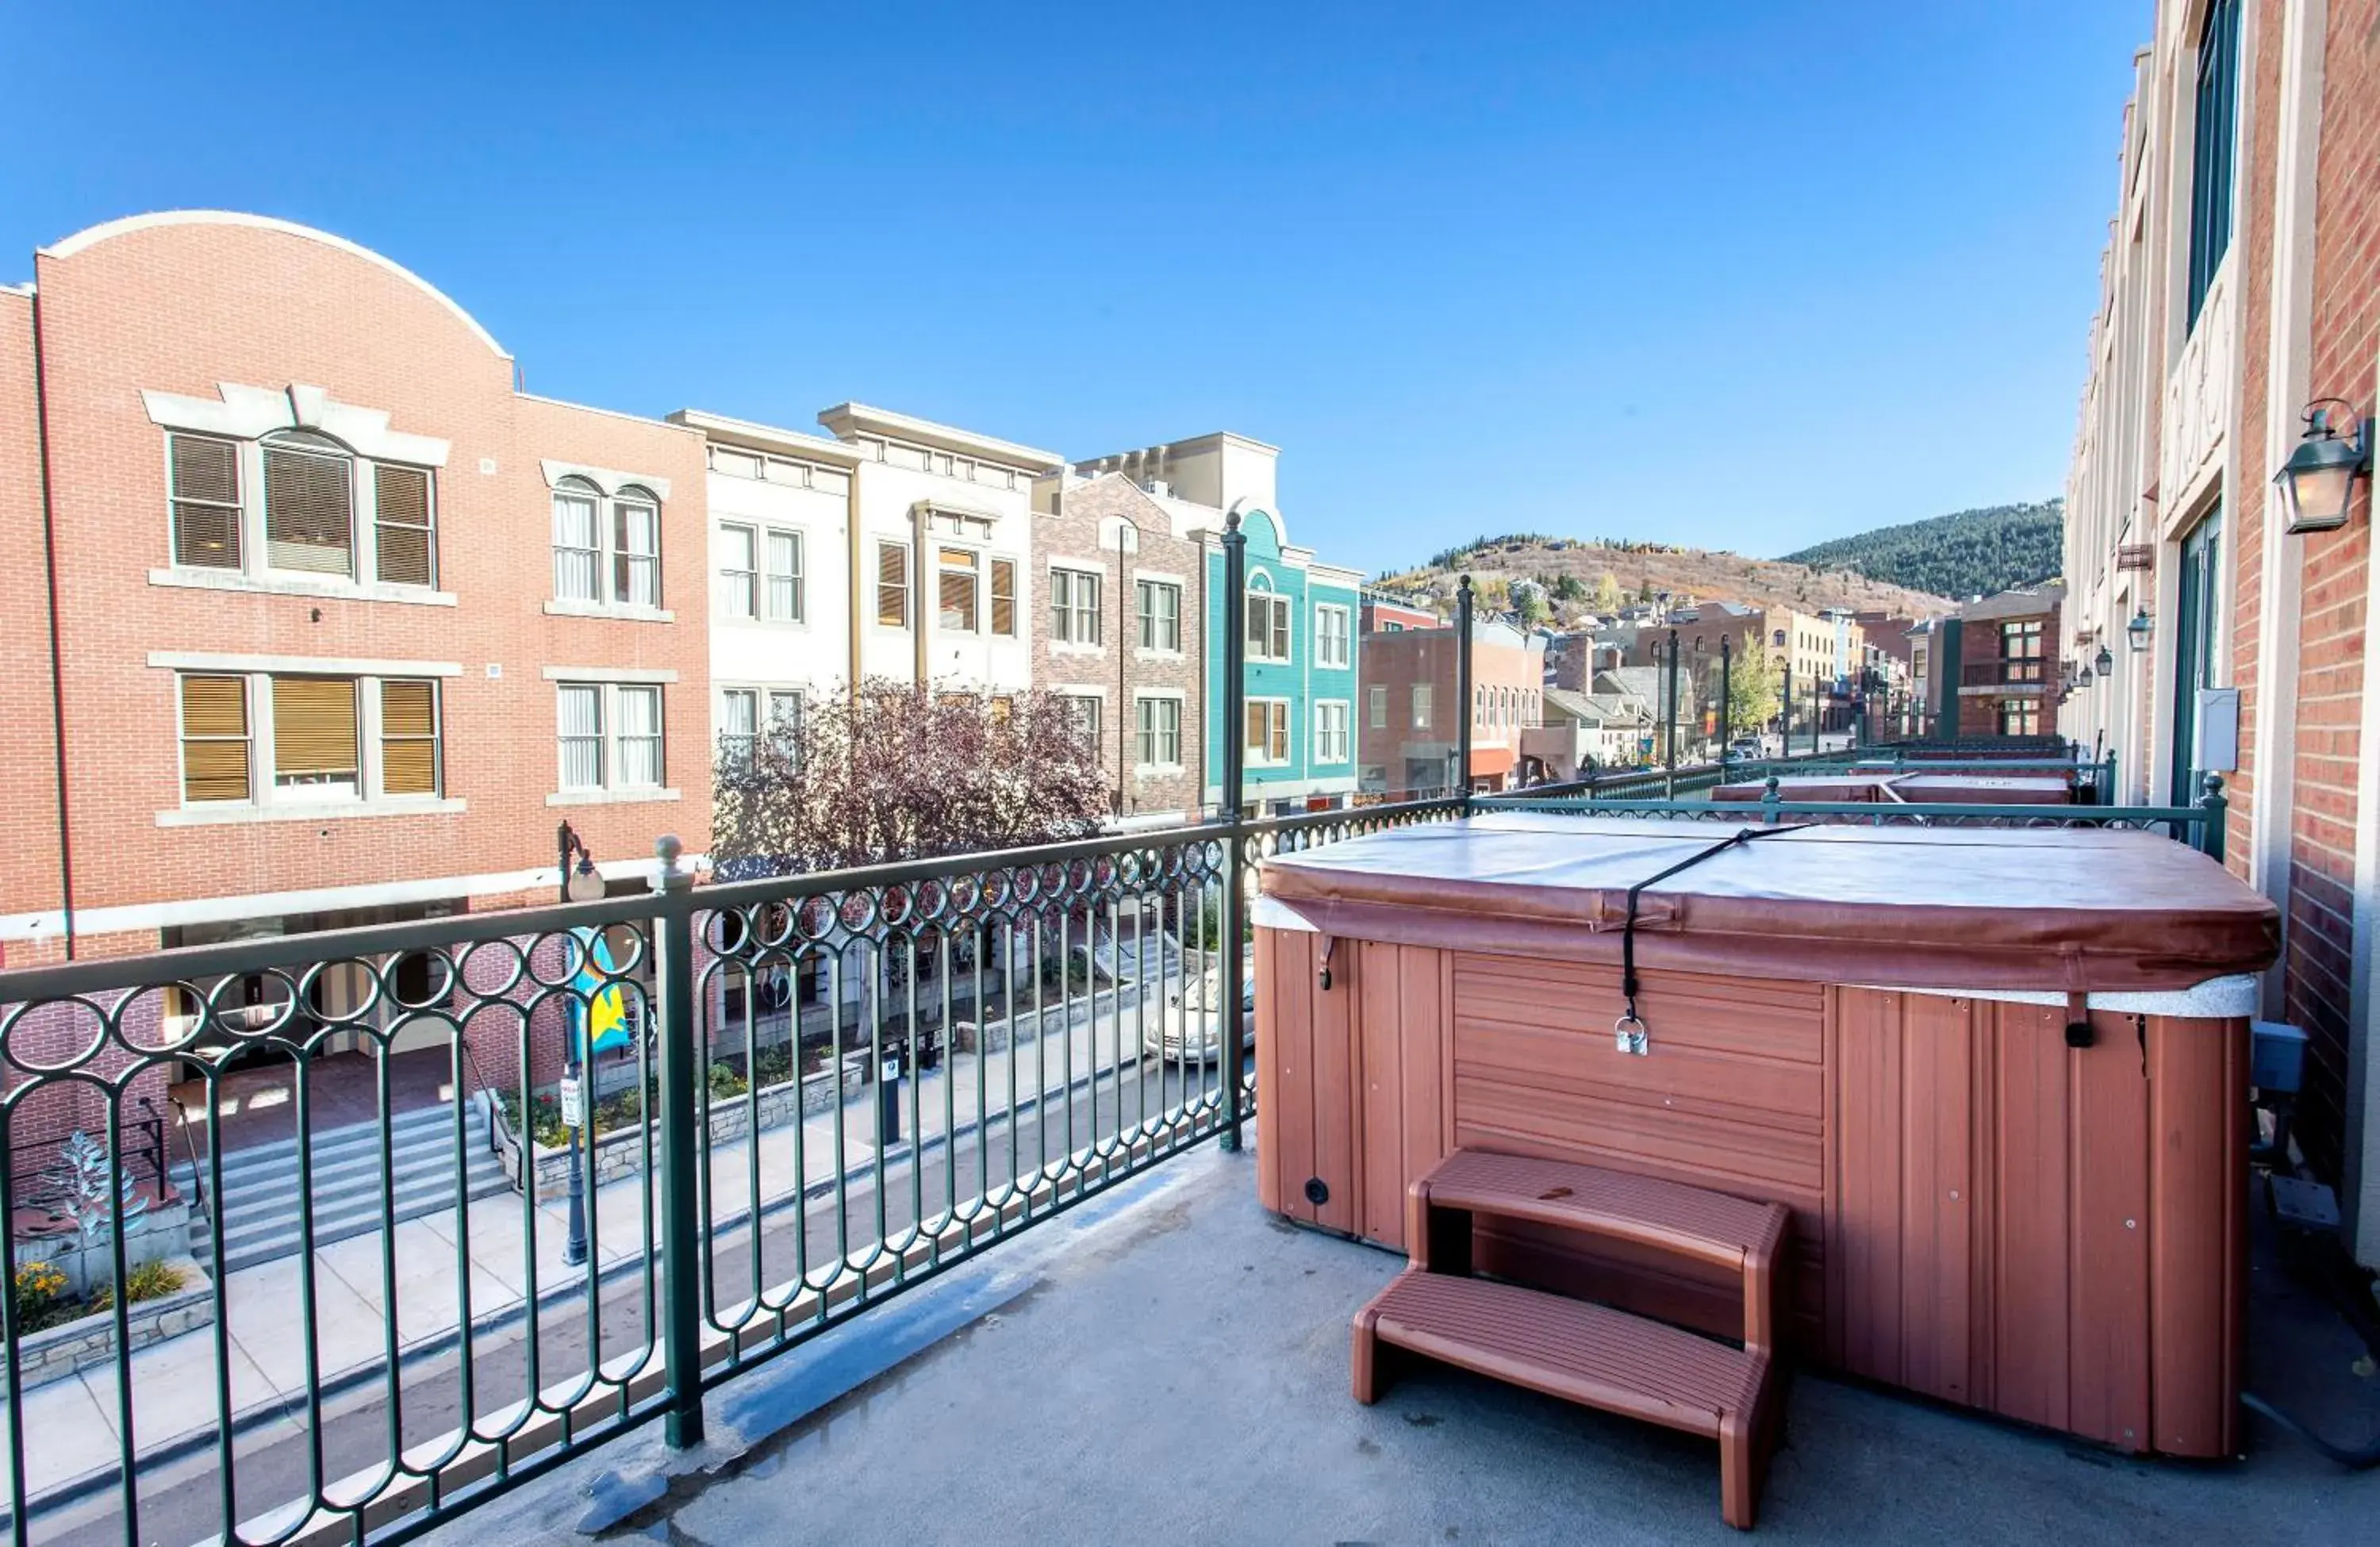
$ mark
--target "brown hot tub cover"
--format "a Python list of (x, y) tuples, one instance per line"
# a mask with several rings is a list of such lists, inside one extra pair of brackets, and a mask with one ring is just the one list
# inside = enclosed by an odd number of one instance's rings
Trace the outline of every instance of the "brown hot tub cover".
[[(2176, 989), (2269, 967), (2277, 952), (2277, 913), (2270, 902), (2195, 849), (2156, 834), (2107, 830), (1807, 826), (1742, 844), (1648, 889), (1640, 896), (1636, 947), (1639, 967), (1886, 987), (2111, 991)], [(1629, 888), (1742, 830), (1728, 821), (1577, 817), (1548, 812), (1507, 812), (1394, 829), (1265, 861), (1261, 891), (1326, 936), (1616, 962)]]

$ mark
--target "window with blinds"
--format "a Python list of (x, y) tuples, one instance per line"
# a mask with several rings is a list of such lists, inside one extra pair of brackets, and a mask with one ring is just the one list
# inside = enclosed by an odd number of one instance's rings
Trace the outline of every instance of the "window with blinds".
[(182, 566), (237, 570), (242, 567), (242, 511), (238, 445), (229, 441), (177, 433), (168, 435), (169, 469), (174, 563)]
[(186, 803), (246, 801), (251, 798), (249, 728), (247, 707), (247, 678), (237, 676), (192, 676), (179, 678), (183, 798)]
[(346, 452), (325, 437), (305, 432), (289, 432), (267, 438), (263, 450), (267, 565), (274, 569), (354, 577), (353, 541), (354, 462)]
[(993, 558), (990, 565), (990, 585), (991, 632), (997, 636), (1014, 638), (1017, 633), (1017, 565), (1014, 559)]
[(624, 686), (614, 688), (618, 786), (630, 788), (657, 787), (663, 783), (662, 690), (659, 687)]
[(560, 787), (564, 790), (599, 789), (604, 786), (606, 766), (602, 687), (595, 685), (563, 684), (558, 688), (557, 716), (560, 760)]
[(565, 483), (554, 491), (552, 500), (555, 598), (593, 603), (601, 602), (601, 558), (596, 494), (591, 487)]
[(1290, 753), (1288, 703), (1280, 700), (1255, 700), (1247, 701), (1245, 748), (1251, 761), (1276, 764), (1288, 762)]
[(426, 469), (374, 463), (375, 575), (382, 583), (426, 587), (435, 584), (431, 474)]
[(759, 575), (758, 562), (758, 534), (752, 527), (722, 523), (720, 529), (720, 566), (718, 578), (718, 596), (721, 616), (734, 620), (751, 620), (759, 616)]
[(437, 684), (429, 680), (386, 679), (380, 681), (380, 781), (382, 793), (390, 796), (437, 796), (443, 784)]
[(631, 495), (614, 501), (614, 602), (629, 605), (657, 608), (662, 604), (659, 579), (660, 530), (658, 506)]
[(880, 542), (877, 552), (877, 622), (881, 627), (905, 628), (909, 627), (909, 551), (905, 544)]
[(950, 632), (974, 633), (978, 631), (979, 558), (974, 551), (966, 549), (945, 547), (939, 550), (939, 627)]
[(767, 606), (769, 618), (778, 621), (797, 622), (804, 620), (806, 606), (806, 588), (803, 541), (800, 532), (772, 530), (767, 533)]
[(349, 678), (274, 676), (270, 678), (273, 742), (273, 768), (275, 788), (306, 790), (311, 795), (357, 795), (360, 789), (359, 774), (357, 683)]

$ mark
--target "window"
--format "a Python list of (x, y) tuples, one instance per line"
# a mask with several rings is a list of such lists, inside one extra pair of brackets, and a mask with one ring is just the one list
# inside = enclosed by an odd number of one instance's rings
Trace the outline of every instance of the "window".
[(659, 569), (660, 534), (658, 506), (633, 493), (614, 501), (614, 601), (630, 605), (656, 608), (660, 606)]
[(353, 577), (353, 458), (333, 440), (306, 432), (285, 432), (267, 437), (263, 448), (267, 565), (270, 568)]
[(179, 681), (183, 798), (185, 804), (249, 800), (251, 793), (246, 677), (236, 676), (184, 676)]
[(1999, 735), (2012, 737), (2033, 737), (2040, 734), (2041, 700), (2028, 698), (2005, 700), (2000, 702), (1998, 714)]
[(1065, 701), (1073, 716), (1075, 730), (1084, 745), (1095, 750), (1101, 745), (1102, 721), (1102, 701), (1095, 696), (1068, 696)]
[(1178, 584), (1143, 579), (1136, 582), (1140, 649), (1178, 652), (1181, 648), (1180, 618), (1181, 588)]
[(877, 579), (877, 622), (880, 627), (905, 628), (909, 627), (909, 549), (904, 544), (880, 542), (878, 545)]
[(722, 690), (719, 740), (721, 760), (731, 766), (741, 766), (750, 761), (758, 733), (759, 694), (754, 688), (731, 688)]
[(1060, 568), (1051, 570), (1052, 639), (1055, 642), (1095, 646), (1100, 642), (1099, 594), (1101, 576), (1091, 573)]
[(1246, 653), (1251, 660), (1287, 663), (1291, 658), (1291, 611), (1289, 598), (1260, 591), (1246, 596)]
[(1384, 686), (1376, 685), (1368, 688), (1368, 724), (1370, 728), (1386, 729), (1388, 725), (1388, 688)]
[(1350, 760), (1349, 733), (1349, 706), (1345, 701), (1325, 700), (1315, 704), (1315, 761), (1324, 764), (1344, 763)]
[(554, 587), (556, 599), (591, 603), (601, 603), (601, 557), (597, 513), (598, 499), (591, 487), (566, 482), (555, 490), (552, 498), (554, 560)]
[(1286, 764), (1290, 759), (1289, 704), (1285, 700), (1250, 700), (1246, 701), (1245, 750), (1250, 762), (1277, 765)]
[(270, 678), (273, 743), (273, 777), (275, 789), (303, 789), (313, 795), (353, 798), (360, 793), (357, 683), (349, 678), (274, 676)]
[(617, 785), (628, 788), (658, 787), (663, 783), (662, 688), (650, 686), (623, 686), (613, 688), (617, 726)]
[(1014, 638), (1017, 635), (1017, 564), (1014, 559), (993, 558), (990, 564), (990, 580), (991, 631), (996, 636)]
[(435, 554), (431, 474), (429, 469), (389, 464), (374, 464), (375, 574), (382, 583), (429, 587), (435, 584)]
[(1137, 761), (1142, 767), (1173, 767), (1181, 763), (1180, 729), (1182, 700), (1171, 698), (1144, 697), (1136, 700)]
[(974, 633), (978, 631), (979, 556), (972, 550), (942, 546), (938, 553), (939, 580), (939, 627), (947, 632)]
[(757, 619), (759, 615), (759, 578), (757, 548), (759, 536), (753, 527), (723, 524), (720, 529), (721, 549), (718, 594), (722, 616), (731, 619)]
[(561, 789), (569, 790), (601, 788), (605, 782), (605, 742), (603, 714), (604, 688), (594, 685), (562, 685), (558, 696), (558, 715)]
[(1424, 683), (1413, 686), (1411, 700), (1412, 729), (1427, 729), (1430, 727), (1432, 715), (1434, 685)]
[(767, 534), (767, 614), (772, 621), (803, 622), (806, 615), (805, 551), (802, 534), (796, 531), (771, 530)]
[(771, 737), (797, 740), (803, 717), (803, 695), (798, 689), (770, 690), (768, 697), (769, 711), (768, 730)]
[(380, 682), (380, 792), (387, 796), (437, 796), (442, 788), (442, 749), (440, 746), (437, 685), (428, 679), (384, 679)]
[(658, 609), (661, 602), (659, 569), (661, 531), (658, 503), (645, 491), (630, 489), (613, 501), (607, 520), (601, 493), (586, 481), (573, 478), (555, 487), (552, 499), (554, 559), (554, 589), (556, 600)]
[(2043, 681), (2042, 638), (2043, 623), (2037, 620), (2002, 623), (2001, 629), (2002, 681), (2010, 683), (2037, 683)]
[(2239, 37), (2241, 7), (2239, 0), (2210, 0), (2199, 43), (2195, 95), (2188, 285), (2188, 322), (2194, 324), (2216, 273), (2228, 250), (2232, 212)]
[(242, 567), (242, 512), (238, 447), (232, 442), (184, 434), (169, 434), (168, 442), (174, 563), (182, 566), (238, 570)]
[(1344, 668), (1349, 664), (1350, 635), (1350, 616), (1348, 609), (1342, 606), (1322, 605), (1315, 609), (1315, 637), (1316, 665), (1328, 668)]

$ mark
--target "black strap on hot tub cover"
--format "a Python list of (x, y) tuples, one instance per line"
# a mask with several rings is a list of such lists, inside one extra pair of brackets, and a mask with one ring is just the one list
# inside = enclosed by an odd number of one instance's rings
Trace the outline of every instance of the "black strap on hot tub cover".
[(1757, 839), (1803, 830), (1809, 822), (1746, 828), (1633, 885), (1626, 895), (1626, 912), (1622, 941), (1622, 993), (1627, 1005), (1622, 1025), (1633, 1022), (1641, 1029), (1644, 1026), (1635, 1005), (1639, 986), (1635, 968), (1633, 948), (1640, 894), (1648, 887), (1730, 850)]

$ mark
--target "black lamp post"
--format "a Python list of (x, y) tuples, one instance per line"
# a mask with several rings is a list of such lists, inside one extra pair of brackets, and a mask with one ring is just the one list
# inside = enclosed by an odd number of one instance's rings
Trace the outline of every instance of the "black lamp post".
[(2331, 428), (2326, 403), (2352, 410), (2343, 400), (2325, 397), (2310, 406), (2302, 419), (2307, 427), (2301, 442), (2273, 479), (2287, 517), (2286, 531), (2293, 535), (2338, 529), (2347, 524), (2354, 480), (2371, 470), (2373, 420), (2360, 420), (2346, 438)]
[[(567, 1188), (568, 1218), (564, 1257), (565, 1265), (577, 1266), (587, 1262), (589, 1251), (585, 1210), (582, 1147), (589, 1094), (584, 1086), (580, 1051), (590, 1006), (575, 1005), (576, 1024), (566, 1028), (565, 1078), (579, 1089), (580, 1122), (571, 1127)], [(589, 849), (566, 820), (558, 825), (557, 835), (561, 901), (578, 902), (596, 900), (606, 895), (604, 882), (595, 869)]]

